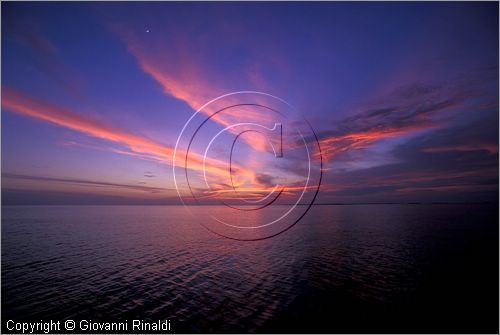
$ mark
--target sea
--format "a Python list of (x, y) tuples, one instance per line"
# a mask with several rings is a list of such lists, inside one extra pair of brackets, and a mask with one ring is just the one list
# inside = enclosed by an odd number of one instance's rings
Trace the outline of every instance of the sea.
[(205, 229), (202, 223), (209, 208), (202, 206), (193, 209), (198, 215), (188, 215), (184, 206), (1, 206), (1, 309), (2, 331), (6, 333), (6, 322), (73, 321), (96, 322), (169, 321), (172, 333), (303, 333), (409, 333), (499, 333), (499, 227), (498, 204), (352, 204), (348, 205), (314, 205), (298, 224), (282, 234), (262, 241), (236, 241), (219, 236)]

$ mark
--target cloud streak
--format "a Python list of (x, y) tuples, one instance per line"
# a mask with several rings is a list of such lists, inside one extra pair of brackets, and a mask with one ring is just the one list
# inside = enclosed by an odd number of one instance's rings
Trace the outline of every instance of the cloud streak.
[[(333, 130), (323, 131), (318, 134), (324, 159), (329, 163), (344, 152), (368, 148), (378, 141), (391, 138), (395, 138), (437, 129), (448, 127), (456, 117), (459, 111), (465, 108), (473, 108), (479, 110), (485, 109), (484, 104), (481, 99), (487, 99), (489, 108), (498, 108), (498, 103), (491, 104), (492, 95), (486, 91), (477, 89), (477, 82), (490, 83), (497, 77), (491, 74), (490, 70), (476, 72), (455, 80), (438, 84), (425, 84), (419, 83), (398, 87), (387, 96), (380, 98), (379, 101), (361, 108), (359, 112), (340, 120)], [(455, 151), (467, 151), (473, 149), (473, 145), (464, 144), (460, 147), (455, 147)], [(495, 152), (495, 148), (489, 147), (488, 151)]]
[(66, 109), (57, 106), (43, 100), (32, 97), (20, 91), (3, 86), (2, 89), (2, 107), (16, 113), (38, 119), (83, 133), (87, 135), (113, 142), (127, 145), (132, 152), (152, 154), (161, 161), (165, 161), (172, 157), (173, 149), (155, 142), (142, 136), (132, 134), (115, 127), (94, 120)]
[(83, 179), (65, 178), (59, 178), (40, 176), (35, 176), (25, 175), (10, 173), (2, 173), (2, 178), (22, 180), (38, 181), (45, 182), (57, 182), (69, 184), (74, 184), (87, 186), (100, 187), (113, 188), (124, 189), (154, 193), (176, 190), (174, 189), (135, 185), (107, 182), (88, 180)]
[[(40, 99), (32, 97), (20, 91), (6, 87), (2, 87), (2, 107), (10, 111), (54, 124), (83, 133), (90, 136), (102, 139), (126, 146), (128, 150), (113, 149), (112, 151), (118, 153), (141, 157), (145, 155), (160, 162), (171, 165), (173, 161), (174, 148), (161, 144), (141, 135), (133, 134), (111, 125), (96, 121), (64, 108), (55, 105)], [(203, 156), (193, 152), (189, 153), (189, 161), (188, 168), (197, 171), (201, 171), (205, 168), (208, 174), (218, 178), (227, 178), (229, 172), (225, 169), (221, 168), (224, 164), (214, 159), (207, 159), (207, 164), (203, 167)], [(251, 180), (255, 179), (254, 173), (241, 167), (235, 166), (234, 169)], [(184, 153), (178, 151), (178, 157), (182, 158)], [(184, 166), (184, 161), (179, 161), (180, 166)]]
[[(187, 49), (188, 44), (180, 37), (172, 38), (175, 48), (166, 48), (162, 45), (153, 44), (156, 48), (148, 47), (144, 40), (135, 31), (115, 23), (112, 28), (122, 40), (126, 46), (129, 53), (135, 57), (141, 70), (155, 80), (162, 88), (165, 94), (184, 102), (196, 112), (209, 101), (234, 90), (234, 88), (227, 89), (224, 80), (218, 80), (218, 76), (208, 71), (207, 66), (203, 61), (195, 56), (198, 52)], [(199, 111), (210, 117), (211, 120), (225, 127), (241, 122), (257, 122), (273, 126), (275, 119), (268, 111), (252, 107), (240, 107), (226, 110), (218, 115), (216, 111), (242, 102), (238, 98), (226, 97), (223, 105), (215, 102)], [(242, 140), (252, 148), (259, 151), (270, 151), (269, 147), (262, 137), (246, 137)], [(207, 57), (203, 60), (207, 63)]]
[(28, 53), (32, 57), (34, 67), (56, 83), (62, 89), (74, 97), (81, 99), (85, 82), (80, 73), (66, 63), (62, 61), (59, 55), (59, 49), (48, 37), (41, 33), (43, 27), (32, 17), (18, 17), (15, 21), (7, 16), (7, 24), (4, 25), (5, 29), (5, 34), (10, 37)]

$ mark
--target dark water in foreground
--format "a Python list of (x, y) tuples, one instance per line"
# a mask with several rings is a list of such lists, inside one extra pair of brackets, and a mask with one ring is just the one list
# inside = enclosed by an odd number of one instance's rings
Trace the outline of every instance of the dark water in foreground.
[[(114, 206), (2, 207), (2, 330), (9, 318), (17, 321), (42, 319), (65, 320), (121, 321), (127, 319), (171, 319), (172, 332), (498, 332), (498, 207), (494, 205), (351, 205), (347, 206), (315, 206), (298, 225), (279, 237), (257, 242), (237, 242), (212, 235), (186, 215), (185, 209), (176, 206), (126, 207)], [(202, 218), (204, 208), (196, 209)]]

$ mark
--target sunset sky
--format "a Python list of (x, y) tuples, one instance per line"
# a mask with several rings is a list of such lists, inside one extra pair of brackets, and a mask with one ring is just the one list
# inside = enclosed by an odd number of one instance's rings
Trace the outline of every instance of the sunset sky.
[[(200, 106), (225, 93), (244, 90), (265, 92), (284, 99), (305, 117), (319, 137), (323, 158), (323, 180), (317, 203), (498, 201), (498, 2), (348, 3), (192, 3), (136, 2), (42, 3), (2, 2), (2, 204), (180, 204), (172, 176), (173, 149), (183, 125)], [(246, 139), (241, 173), (249, 172), (246, 187), (271, 188), (274, 173), (294, 181), (294, 172), (284, 167), (268, 170), (268, 174), (255, 174), (254, 168), (266, 161), (267, 150), (256, 140)], [(214, 130), (229, 120), (212, 119)], [(243, 115), (234, 114), (230, 122), (244, 120)]]

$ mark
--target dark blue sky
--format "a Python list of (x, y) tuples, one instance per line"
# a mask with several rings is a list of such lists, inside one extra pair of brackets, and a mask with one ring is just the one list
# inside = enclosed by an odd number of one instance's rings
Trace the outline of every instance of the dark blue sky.
[[(319, 137), (325, 161), (324, 181), (318, 202), (453, 201), (498, 201), (498, 2), (422, 2), (418, 3), (374, 2), (257, 3), (73, 2), (3, 2), (2, 7), (2, 188), (4, 203), (177, 203), (171, 172), (172, 151), (181, 128), (196, 109), (219, 95), (240, 90), (257, 90), (277, 96), (293, 105), (309, 121)], [(248, 165), (266, 161), (250, 154), (257, 145), (249, 139), (246, 150)], [(266, 178), (256, 178), (257, 186), (266, 189)], [(211, 126), (215, 129), (228, 120), (218, 120)], [(233, 115), (232, 121), (243, 119), (243, 115)]]

